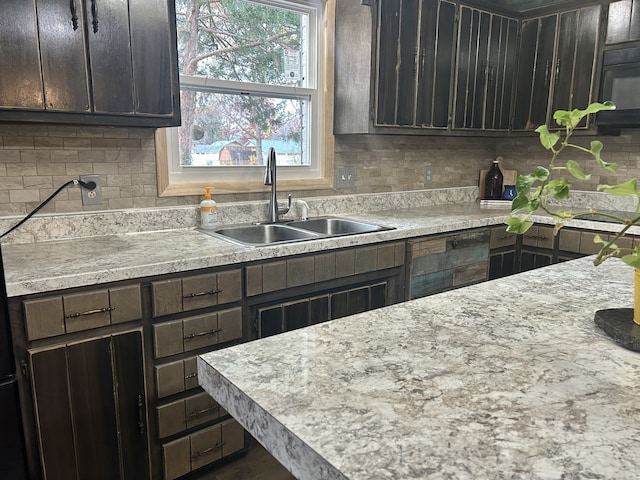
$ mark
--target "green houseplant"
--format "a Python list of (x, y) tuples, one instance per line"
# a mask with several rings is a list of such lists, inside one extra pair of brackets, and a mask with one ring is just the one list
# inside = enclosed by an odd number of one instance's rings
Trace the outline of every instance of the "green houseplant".
[[(640, 245), (632, 248), (618, 246), (619, 240), (626, 235), (631, 227), (640, 224), (640, 195), (636, 177), (615, 185), (598, 185), (596, 190), (616, 196), (634, 196), (636, 200), (635, 213), (629, 218), (593, 209), (578, 214), (569, 209), (557, 206), (570, 195), (573, 181), (589, 181), (590, 176), (579, 162), (570, 157), (575, 153), (587, 158), (586, 162), (595, 162), (594, 167), (613, 173), (617, 172), (618, 164), (606, 162), (601, 156), (604, 144), (598, 140), (592, 140), (587, 148), (573, 142), (572, 135), (585, 116), (604, 110), (611, 110), (616, 107), (610, 102), (590, 104), (585, 110), (575, 109), (571, 111), (561, 110), (555, 111), (553, 117), (560, 129), (551, 132), (545, 124), (536, 130), (541, 144), (552, 155), (548, 166), (538, 166), (532, 173), (519, 176), (516, 187), (517, 197), (513, 200), (511, 213), (505, 222), (507, 226), (507, 231), (519, 234), (526, 232), (533, 224), (531, 217), (537, 212), (542, 211), (552, 216), (555, 223), (554, 235), (570, 220), (584, 218), (595, 215), (603, 216), (620, 225), (619, 230), (607, 240), (597, 236), (594, 241), (602, 245), (593, 262), (598, 265), (610, 258), (617, 257), (635, 269), (635, 302), (630, 326), (628, 318), (630, 309), (625, 309), (624, 320), (615, 319), (615, 334), (603, 324), (596, 313), (596, 322), (620, 343), (629, 348), (624, 342), (628, 340), (640, 348)], [(630, 340), (625, 337), (630, 334), (637, 335)], [(619, 338), (621, 334), (626, 338)]]

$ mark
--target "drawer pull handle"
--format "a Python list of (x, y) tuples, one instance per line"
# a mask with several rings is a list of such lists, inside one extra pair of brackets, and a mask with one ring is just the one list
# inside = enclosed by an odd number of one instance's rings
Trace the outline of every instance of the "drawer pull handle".
[(84, 312), (79, 312), (66, 315), (65, 318), (76, 318), (81, 316), (85, 316), (102, 313), (110, 312), (116, 309), (116, 307), (104, 307), (106, 308), (97, 309)]
[(216, 406), (194, 412), (192, 412), (188, 415), (187, 416), (187, 420), (200, 416), (204, 415), (218, 409), (220, 407)]
[(189, 374), (184, 377), (186, 379), (197, 378), (198, 376), (198, 374), (196, 373), (191, 373), (193, 374)]
[(212, 335), (222, 331), (221, 329), (212, 329), (214, 330), (205, 331), (203, 332), (193, 333), (183, 337), (186, 340), (196, 338), (198, 337)]
[(224, 443), (225, 442), (222, 442), (204, 450), (196, 452), (197, 453), (193, 454), (191, 458), (196, 458), (205, 455), (214, 451), (219, 450), (223, 447)]
[(220, 293), (222, 293), (222, 290), (215, 289), (217, 290), (215, 290), (200, 292), (196, 292), (183, 295), (183, 298), (193, 298), (201, 296), (210, 295), (214, 295)]

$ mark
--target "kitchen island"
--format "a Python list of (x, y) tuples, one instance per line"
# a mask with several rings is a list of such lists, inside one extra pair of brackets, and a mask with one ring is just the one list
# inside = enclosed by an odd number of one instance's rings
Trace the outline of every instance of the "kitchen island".
[(588, 257), (308, 327), (202, 355), (198, 358), (199, 383), (290, 471), (299, 479), (376, 479), (463, 478), (474, 479), (519, 478), (533, 479), (636, 478), (640, 469), (640, 354), (619, 347), (594, 324), (593, 315), (597, 309), (633, 306), (633, 270), (616, 259), (595, 268)]

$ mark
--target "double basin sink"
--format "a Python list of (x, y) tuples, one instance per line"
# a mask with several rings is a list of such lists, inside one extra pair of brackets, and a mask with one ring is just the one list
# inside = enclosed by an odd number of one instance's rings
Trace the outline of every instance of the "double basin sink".
[(360, 234), (390, 230), (394, 228), (361, 221), (336, 217), (318, 217), (306, 220), (292, 221), (285, 221), (281, 223), (253, 224), (230, 225), (213, 230), (198, 230), (208, 235), (223, 239), (242, 246), (263, 246), (348, 235)]

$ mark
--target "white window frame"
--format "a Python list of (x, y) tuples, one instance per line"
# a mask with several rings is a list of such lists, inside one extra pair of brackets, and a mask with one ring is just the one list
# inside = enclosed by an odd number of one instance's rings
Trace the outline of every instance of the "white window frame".
[[(250, 0), (270, 6), (293, 9), (309, 15), (309, 33), (310, 45), (307, 63), (307, 87), (279, 86), (227, 81), (201, 77), (180, 77), (180, 83), (200, 89), (221, 92), (242, 90), (258, 94), (262, 93), (285, 96), (304, 96), (309, 98), (309, 156), (311, 164), (307, 166), (278, 166), (278, 187), (290, 190), (322, 189), (333, 187), (333, 143), (327, 132), (328, 117), (332, 117), (332, 109), (327, 108), (332, 101), (332, 95), (328, 94), (327, 83), (333, 84), (328, 75), (328, 59), (332, 51), (333, 32), (327, 30), (327, 19), (328, 9), (323, 0)], [(263, 176), (264, 166), (222, 167), (183, 167), (179, 166), (178, 143), (178, 128), (157, 129), (156, 136), (156, 154), (158, 181), (158, 194), (162, 196), (201, 195), (204, 186), (214, 186), (217, 193), (238, 193), (264, 191)]]

